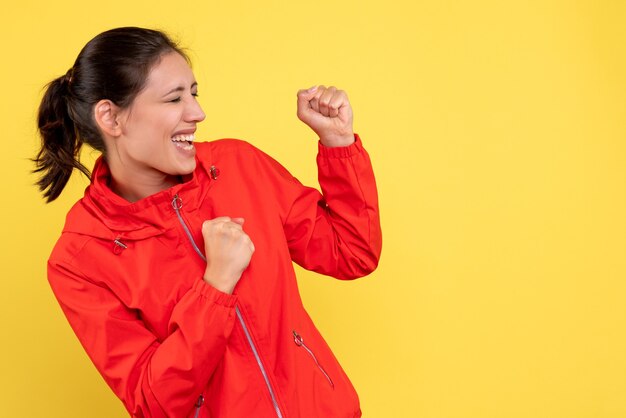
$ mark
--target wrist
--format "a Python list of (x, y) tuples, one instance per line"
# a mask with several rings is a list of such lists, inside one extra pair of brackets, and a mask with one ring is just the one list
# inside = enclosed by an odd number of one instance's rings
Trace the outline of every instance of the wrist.
[(351, 145), (355, 142), (355, 137), (353, 133), (337, 136), (320, 136), (320, 140), (321, 144), (325, 146), (330, 148), (339, 147), (343, 147)]
[[(232, 294), (237, 280), (231, 281), (227, 280), (223, 280), (224, 274), (216, 274), (212, 272), (206, 272), (203, 276), (203, 280), (208, 284), (218, 290), (224, 293), (228, 294)], [(222, 278), (221, 280), (218, 278)]]
[(234, 287), (233, 285), (229, 285), (220, 283), (210, 280), (205, 276), (204, 278), (203, 278), (205, 282), (217, 290), (223, 293), (228, 294), (232, 294)]

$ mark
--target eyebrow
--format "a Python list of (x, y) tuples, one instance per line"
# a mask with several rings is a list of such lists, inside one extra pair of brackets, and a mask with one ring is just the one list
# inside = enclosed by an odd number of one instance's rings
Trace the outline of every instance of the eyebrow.
[[(180, 92), (185, 90), (185, 87), (181, 86), (178, 86), (164, 94), (163, 97), (164, 97), (176, 92)], [(190, 88), (193, 89), (193, 88), (198, 86), (198, 82), (194, 82), (191, 86)]]

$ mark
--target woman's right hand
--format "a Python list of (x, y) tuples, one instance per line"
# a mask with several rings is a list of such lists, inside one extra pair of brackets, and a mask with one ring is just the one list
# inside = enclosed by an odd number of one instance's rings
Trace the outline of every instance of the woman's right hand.
[(231, 294), (243, 272), (248, 266), (255, 249), (254, 245), (248, 235), (242, 229), (244, 218), (218, 217), (204, 222), (202, 226), (202, 232), (204, 240), (207, 263), (204, 279), (208, 284), (225, 293)]

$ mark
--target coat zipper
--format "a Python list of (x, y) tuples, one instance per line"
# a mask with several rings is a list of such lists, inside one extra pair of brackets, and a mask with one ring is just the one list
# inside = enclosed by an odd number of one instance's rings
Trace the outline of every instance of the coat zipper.
[[(265, 369), (261, 361), (260, 357), (247, 326), (241, 313), (238, 306), (236, 304), (235, 309), (237, 317), (243, 329), (258, 366), (264, 379), (272, 401), (276, 414), (278, 418), (283, 418), (283, 416), (280, 409), (274, 392)], [(206, 258), (197, 245), (194, 240), (190, 230), (186, 223), (182, 217), (180, 210), (182, 207), (182, 200), (177, 194), (173, 197), (172, 206), (175, 211), (179, 221), (183, 228), (196, 253), (206, 262)], [(196, 418), (199, 411), (199, 406), (196, 413)]]
[(180, 210), (182, 207), (182, 198), (181, 200), (177, 193), (172, 200), (172, 206), (174, 209), (179, 221), (183, 228), (189, 240), (197, 254), (206, 262), (206, 257), (202, 253), (195, 242), (191, 233), (186, 223), (182, 217)]
[(200, 411), (200, 409), (204, 402), (204, 396), (201, 394), (198, 399), (195, 405), (196, 410), (195, 411), (194, 418), (198, 418)]
[(260, 369), (271, 397), (273, 405), (277, 415), (277, 417), (282, 418), (282, 414), (278, 405), (275, 395), (264, 367), (262, 363), (258, 352), (252, 339), (238, 306), (235, 307), (236, 314), (243, 329), (249, 344), (252, 350), (258, 365)]
[(307, 351), (314, 361), (316, 365), (326, 378), (332, 388), (334, 389), (334, 383), (330, 377), (321, 365), (312, 351), (304, 342), (304, 340), (294, 329), (293, 331), (294, 341), (297, 346), (303, 348)]

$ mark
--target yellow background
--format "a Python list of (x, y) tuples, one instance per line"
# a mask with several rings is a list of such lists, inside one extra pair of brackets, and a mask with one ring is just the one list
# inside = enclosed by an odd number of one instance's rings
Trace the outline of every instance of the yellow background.
[[(484, 418), (626, 417), (626, 3), (622, 1), (329, 1), (112, 1), (105, 2), (24, 0), (3, 6), (0, 30), (2, 49), (1, 82), (2, 169), (0, 307), (0, 417), (123, 417), (125, 412), (94, 369), (69, 328), (46, 282), (45, 263), (71, 204), (80, 197), (87, 182), (77, 175), (59, 200), (46, 206), (33, 185), (30, 161), (38, 146), (34, 120), (43, 84), (69, 69), (82, 46), (97, 33), (115, 26), (136, 25), (166, 29), (191, 49), (206, 117), (198, 137), (207, 139), (229, 136), (247, 139), (277, 158), (306, 184), (315, 184), (315, 137), (295, 116), (295, 91), (317, 83), (337, 85), (348, 91), (355, 111), (355, 130), (360, 133), (376, 167), (384, 231), (384, 251), (379, 269), (368, 278), (346, 284), (300, 271), (300, 283), (306, 305), (359, 390), (365, 417)], [(95, 153), (83, 155), (90, 166)]]

